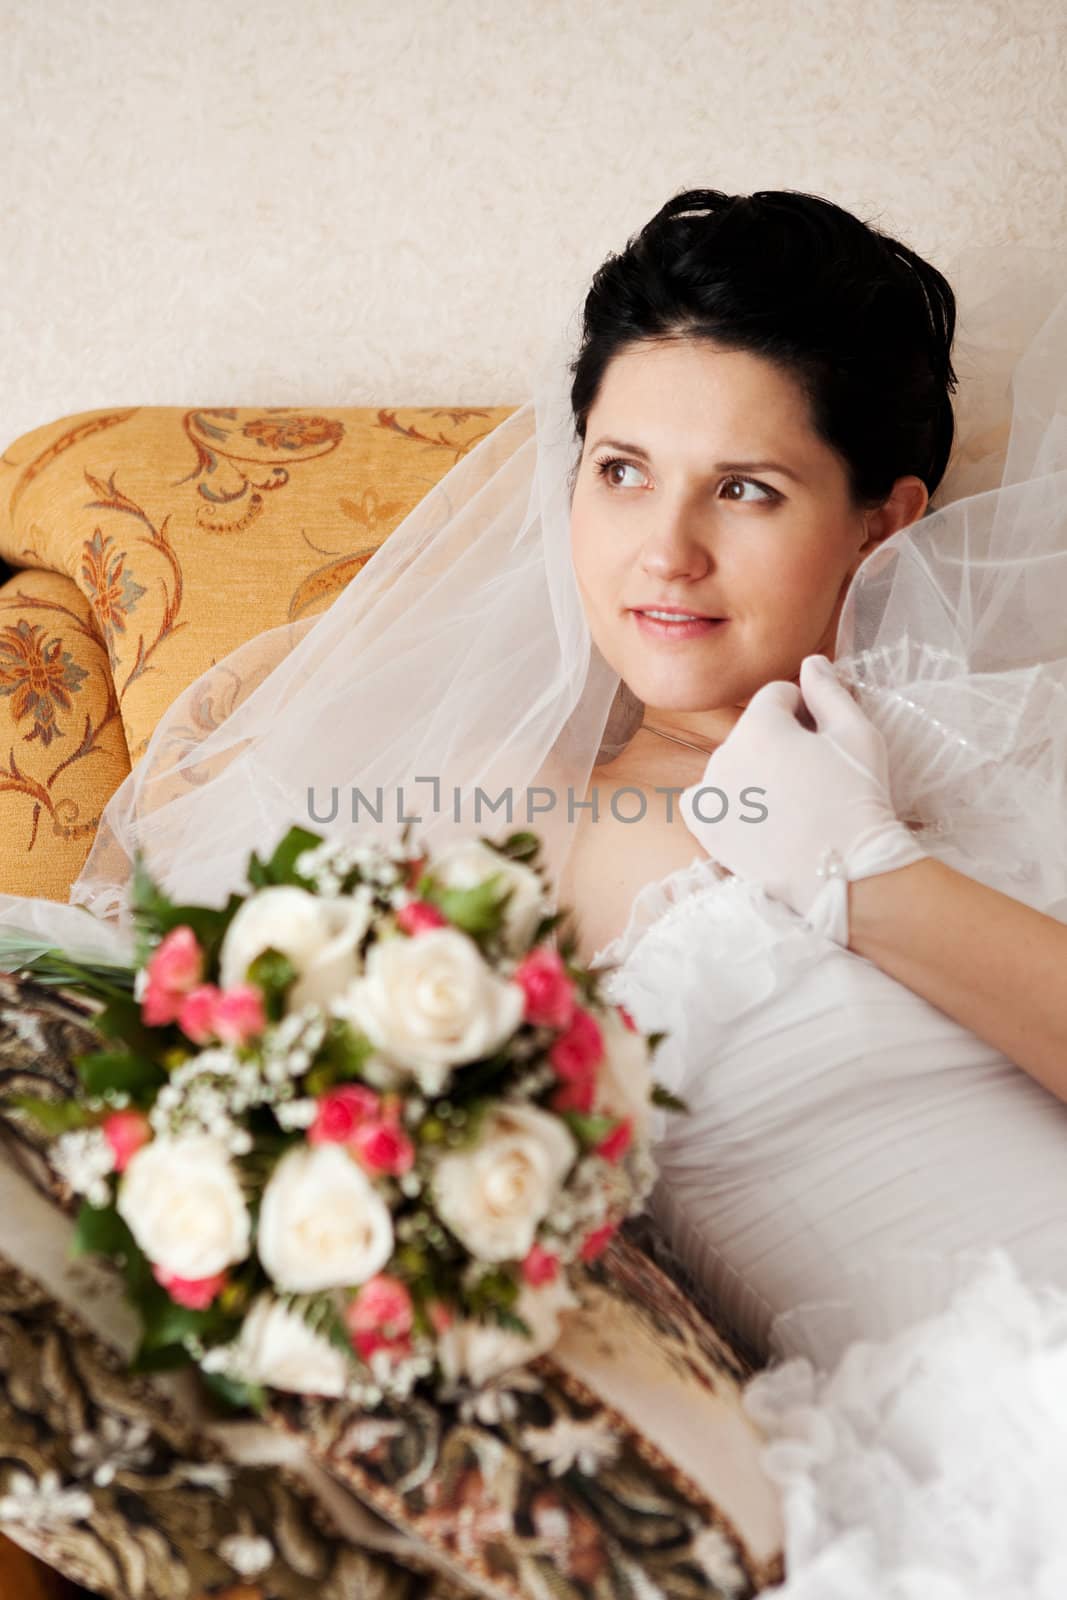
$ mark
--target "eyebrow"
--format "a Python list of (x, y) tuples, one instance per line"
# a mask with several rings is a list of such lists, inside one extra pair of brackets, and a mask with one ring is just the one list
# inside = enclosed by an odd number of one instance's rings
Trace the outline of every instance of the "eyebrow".
[[(772, 471), (783, 475), (798, 483), (804, 482), (799, 474), (784, 464), (772, 461), (720, 461), (713, 464), (712, 470), (719, 472), (741, 472)], [(602, 438), (590, 447), (590, 452), (606, 446), (647, 461), (651, 459), (647, 451), (637, 445), (608, 438)]]

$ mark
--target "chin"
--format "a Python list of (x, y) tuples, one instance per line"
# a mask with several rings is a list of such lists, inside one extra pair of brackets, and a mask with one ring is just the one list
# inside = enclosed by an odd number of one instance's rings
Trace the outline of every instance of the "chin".
[(658, 710), (685, 713), (710, 712), (735, 702), (730, 685), (724, 689), (721, 681), (714, 685), (704, 681), (681, 685), (676, 678), (669, 682), (661, 680), (657, 682), (652, 674), (629, 673), (624, 671), (620, 674), (633, 694), (647, 706), (655, 706)]

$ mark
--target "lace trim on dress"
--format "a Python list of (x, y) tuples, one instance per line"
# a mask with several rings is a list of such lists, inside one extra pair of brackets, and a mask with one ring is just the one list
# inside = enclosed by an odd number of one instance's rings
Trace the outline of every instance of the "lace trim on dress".
[(710, 856), (700, 853), (688, 863), (672, 871), (663, 878), (644, 885), (634, 897), (624, 930), (595, 954), (589, 964), (591, 968), (619, 965), (629, 957), (646, 932), (695, 893), (711, 885), (728, 879), (731, 875)]

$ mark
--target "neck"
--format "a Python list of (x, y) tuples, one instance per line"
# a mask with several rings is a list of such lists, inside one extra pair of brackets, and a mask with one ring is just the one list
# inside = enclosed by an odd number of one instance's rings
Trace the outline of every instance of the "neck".
[(705, 744), (711, 747), (721, 744), (742, 714), (744, 706), (728, 706), (701, 713), (682, 713), (672, 710), (662, 710), (650, 705), (645, 707), (642, 722), (686, 740)]

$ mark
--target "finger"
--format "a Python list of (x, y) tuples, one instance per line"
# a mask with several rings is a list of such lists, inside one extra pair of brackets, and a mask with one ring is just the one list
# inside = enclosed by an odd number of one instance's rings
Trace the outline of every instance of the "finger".
[(800, 686), (804, 700), (815, 719), (819, 732), (836, 732), (854, 726), (859, 708), (846, 687), (837, 677), (827, 658), (821, 655), (811, 655), (803, 659), (800, 671)]
[(743, 715), (754, 714), (769, 714), (773, 717), (780, 714), (794, 720), (802, 704), (802, 693), (797, 684), (787, 680), (773, 680), (762, 686), (750, 700)]

